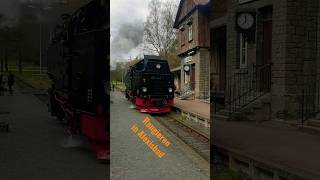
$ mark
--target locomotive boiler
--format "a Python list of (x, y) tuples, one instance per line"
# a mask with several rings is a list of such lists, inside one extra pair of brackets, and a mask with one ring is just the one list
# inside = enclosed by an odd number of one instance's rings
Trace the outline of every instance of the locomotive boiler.
[(140, 111), (146, 113), (163, 113), (170, 112), (173, 104), (174, 98), (174, 75), (170, 71), (168, 63), (166, 60), (162, 60), (160, 57), (156, 56), (145, 55), (143, 59), (129, 68), (125, 76), (125, 84), (126, 88), (125, 93), (127, 98), (131, 100)]
[(51, 114), (59, 119), (66, 119), (69, 131), (73, 134), (82, 135), (86, 136), (90, 141), (93, 149), (98, 159), (109, 159), (110, 155), (109, 139), (109, 102), (110, 98), (108, 90), (109, 80), (109, 59), (108, 61), (109, 37), (108, 28), (109, 14), (107, 4), (105, 0), (93, 0), (81, 8), (71, 15), (64, 14), (62, 23), (56, 26), (52, 35), (51, 43), (48, 49), (48, 74), (51, 81), (51, 87), (48, 91), (50, 101), (49, 105)]

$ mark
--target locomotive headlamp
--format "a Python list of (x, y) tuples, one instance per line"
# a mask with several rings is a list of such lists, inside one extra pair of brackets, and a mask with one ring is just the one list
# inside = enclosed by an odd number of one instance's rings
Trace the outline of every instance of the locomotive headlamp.
[(172, 93), (173, 91), (173, 89), (172, 88), (168, 88), (169, 93)]
[(146, 87), (142, 87), (142, 90), (144, 93), (147, 92), (147, 88)]
[(156, 66), (157, 69), (160, 69), (161, 67), (160, 63), (159, 65), (158, 63)]

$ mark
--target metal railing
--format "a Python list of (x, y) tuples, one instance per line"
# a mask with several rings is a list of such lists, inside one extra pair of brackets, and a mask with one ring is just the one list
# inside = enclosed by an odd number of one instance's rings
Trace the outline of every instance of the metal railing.
[(185, 84), (181, 87), (180, 94), (179, 98), (182, 99), (186, 99), (193, 95), (194, 95), (194, 91), (193, 88), (195, 84), (196, 83), (194, 83), (189, 82)]
[(240, 70), (240, 72), (236, 73), (231, 76), (227, 77), (227, 83), (226, 100), (225, 107), (229, 112), (229, 117), (234, 113), (240, 110), (249, 104), (270, 91), (271, 83), (271, 67), (270, 63), (265, 65), (256, 67), (254, 64), (252, 67), (245, 70)]
[(300, 105), (301, 109), (300, 108), (301, 118), (301, 122), (302, 126), (305, 122), (305, 121), (316, 117), (317, 114), (320, 113), (320, 74), (317, 74), (315, 78), (315, 81), (312, 81), (312, 78), (313, 77), (305, 78), (306, 81), (311, 78), (311, 82), (306, 82), (304, 84), (302, 87), (302, 92), (300, 101)]
[(227, 88), (223, 91), (219, 91), (215, 85), (211, 91), (211, 103), (213, 103), (213, 113), (215, 114), (221, 109), (225, 109), (229, 111), (229, 116), (243, 108), (258, 98), (269, 92), (271, 87), (271, 64), (267, 64), (262, 66), (257, 67), (253, 64), (250, 68), (244, 69), (239, 69), (238, 72), (231, 75), (226, 78), (226, 82)]

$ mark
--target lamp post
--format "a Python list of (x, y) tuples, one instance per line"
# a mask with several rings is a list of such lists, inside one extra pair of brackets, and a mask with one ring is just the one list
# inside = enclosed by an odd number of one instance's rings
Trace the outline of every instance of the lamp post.
[[(41, 76), (42, 72), (42, 25), (43, 21), (44, 11), (53, 8), (49, 6), (46, 7), (39, 7), (40, 12), (39, 15), (38, 22), (39, 20), (39, 73)], [(38, 8), (34, 6), (32, 6), (34, 5), (30, 5), (27, 7), (34, 9)]]
[(39, 40), (39, 73), (41, 76), (42, 72), (42, 21), (40, 21), (39, 26), (39, 37), (40, 35)]

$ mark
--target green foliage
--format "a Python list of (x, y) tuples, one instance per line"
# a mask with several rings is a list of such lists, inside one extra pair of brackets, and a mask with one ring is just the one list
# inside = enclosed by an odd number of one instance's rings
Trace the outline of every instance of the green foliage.
[(122, 62), (118, 62), (117, 61), (116, 66), (114, 70), (110, 70), (110, 73), (111, 81), (123, 81), (125, 74), (125, 69), (126, 63)]
[(125, 89), (125, 84), (123, 82), (117, 81), (113, 80), (115, 81), (112, 81), (112, 84), (116, 86), (114, 87), (119, 90), (124, 91)]
[(177, 117), (177, 120), (180, 121), (184, 121), (188, 120), (188, 117), (185, 115), (181, 115)]
[(46, 72), (42, 72), (41, 76), (39, 73), (39, 71), (24, 71), (21, 73), (14, 71), (16, 72), (12, 72), (17, 78), (29, 84), (33, 87), (37, 89), (48, 89), (50, 85), (50, 81), (48, 77)]

